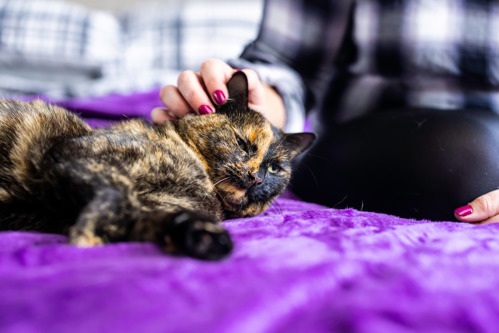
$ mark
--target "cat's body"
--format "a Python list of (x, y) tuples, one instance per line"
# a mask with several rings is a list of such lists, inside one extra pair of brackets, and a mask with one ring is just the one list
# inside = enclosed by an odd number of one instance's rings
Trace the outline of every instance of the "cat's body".
[(272, 127), (261, 115), (247, 108), (247, 82), (243, 73), (236, 75), (228, 84), (231, 100), (214, 114), (206, 116), (188, 116), (177, 121), (155, 126), (140, 120), (127, 121), (107, 129), (93, 129), (75, 115), (63, 109), (38, 101), (32, 102), (0, 101), (0, 229), (32, 230), (68, 234), (70, 243), (87, 246), (119, 241), (150, 241), (163, 246), (167, 252), (177, 252), (205, 259), (217, 259), (229, 253), (233, 245), (226, 231), (216, 223), (227, 218), (252, 216), (264, 211), (277, 195), (283, 191), (289, 180), (291, 160), (313, 141), (313, 135), (305, 134), (286, 135)]

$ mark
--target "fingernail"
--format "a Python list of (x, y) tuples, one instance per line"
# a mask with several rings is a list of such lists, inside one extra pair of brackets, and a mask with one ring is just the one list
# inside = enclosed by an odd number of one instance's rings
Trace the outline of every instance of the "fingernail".
[(463, 206), (459, 208), (458, 208), (454, 211), (456, 215), (461, 216), (459, 217), (464, 217), (469, 215), (473, 213), (473, 210), (471, 206), (469, 205), (465, 205), (467, 206)]
[(225, 94), (221, 90), (217, 90), (213, 93), (213, 97), (216, 104), (219, 105), (223, 104), (226, 100)]
[(213, 113), (213, 109), (210, 106), (206, 105), (201, 105), (199, 108), (199, 113), (203, 115), (209, 114)]

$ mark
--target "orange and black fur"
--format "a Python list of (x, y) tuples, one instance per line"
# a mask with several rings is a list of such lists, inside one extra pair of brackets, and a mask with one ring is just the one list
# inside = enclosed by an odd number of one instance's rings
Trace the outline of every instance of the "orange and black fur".
[(71, 244), (87, 246), (124, 241), (150, 241), (162, 246), (166, 252), (183, 254), (204, 259), (220, 259), (231, 251), (232, 243), (226, 230), (216, 223), (228, 218), (251, 216), (263, 212), (284, 189), (289, 181), (291, 160), (306, 148), (315, 138), (311, 133), (285, 134), (275, 128), (258, 113), (247, 107), (247, 79), (240, 71), (228, 83), (230, 99), (212, 115), (187, 117), (157, 126), (138, 120), (127, 121), (106, 129), (93, 129), (75, 115), (63, 109), (40, 101), (28, 102), (0, 100), (0, 230), (31, 230), (67, 234)]

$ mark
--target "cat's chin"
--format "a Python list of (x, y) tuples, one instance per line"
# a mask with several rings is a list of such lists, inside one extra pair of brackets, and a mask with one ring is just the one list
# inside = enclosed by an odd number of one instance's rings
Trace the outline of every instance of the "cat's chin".
[(246, 194), (247, 191), (239, 188), (233, 185), (226, 184), (222, 187), (217, 189), (217, 194), (218, 198), (222, 204), (226, 218), (238, 218), (246, 216), (243, 211), (248, 201)]
[(224, 205), (230, 210), (237, 210), (247, 203), (247, 190), (239, 187), (235, 185), (228, 183), (224, 183), (217, 186), (217, 193), (220, 199)]
[(247, 203), (243, 206), (238, 206), (236, 210), (232, 210), (226, 205), (224, 205), (224, 209), (225, 219), (230, 219), (248, 217), (255, 216), (265, 211), (269, 207), (270, 203)]
[(233, 197), (229, 196), (224, 196), (226, 197), (219, 196), (219, 198), (223, 205), (225, 212), (226, 210), (226, 215), (230, 213), (231, 217), (243, 217), (242, 210), (241, 212), (242, 209), (245, 205), (247, 201), (246, 199), (242, 200), (241, 199), (237, 200)]
[(266, 210), (272, 201), (264, 202), (250, 202), (248, 196), (248, 191), (230, 183), (223, 183), (218, 186), (216, 191), (218, 198), (222, 204), (226, 218), (238, 218), (254, 216), (259, 214)]
[(240, 206), (238, 207), (225, 203), (227, 202), (222, 201), (224, 211), (225, 219), (232, 219), (246, 217), (246, 216), (243, 211), (242, 211)]
[(234, 212), (225, 210), (224, 212), (225, 216), (224, 220), (230, 219), (234, 219), (246, 217), (239, 212)]

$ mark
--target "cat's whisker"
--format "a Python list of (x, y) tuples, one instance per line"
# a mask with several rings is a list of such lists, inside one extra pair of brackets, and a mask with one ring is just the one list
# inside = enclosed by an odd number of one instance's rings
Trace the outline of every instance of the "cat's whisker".
[(283, 211), (281, 205), (280, 206), (279, 202), (275, 201), (274, 202), (271, 206), (272, 207), (272, 211), (277, 215), (282, 215)]
[(270, 213), (270, 215), (274, 215), (276, 214), (275, 209), (275, 208), (272, 204), (266, 211), (265, 215), (268, 215), (266, 214)]
[(213, 188), (214, 187), (219, 184), (223, 182), (224, 181), (229, 179), (229, 177), (225, 177), (219, 180), (215, 183), (213, 184)]
[(281, 213), (279, 208), (278, 205), (279, 205), (278, 203), (274, 201), (269, 207), (268, 210), (274, 215), (279, 215)]

